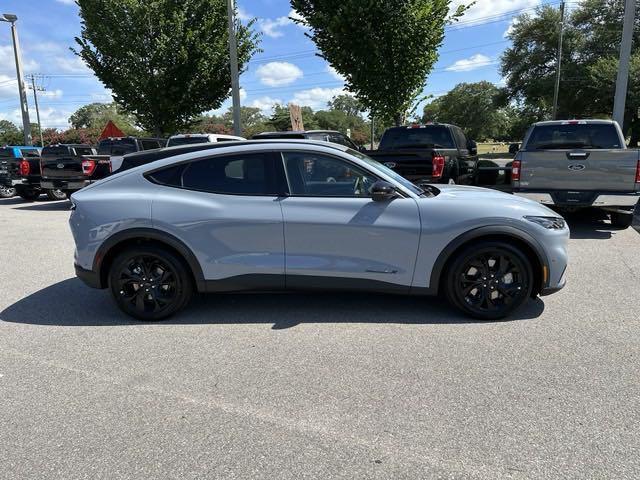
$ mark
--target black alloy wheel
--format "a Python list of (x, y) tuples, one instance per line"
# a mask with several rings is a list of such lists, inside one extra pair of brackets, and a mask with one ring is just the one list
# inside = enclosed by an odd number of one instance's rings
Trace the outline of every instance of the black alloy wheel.
[(66, 192), (60, 189), (50, 189), (46, 190), (47, 199), (54, 201), (61, 200), (65, 200), (68, 198)]
[(183, 262), (170, 252), (160, 248), (150, 246), (130, 249), (118, 256), (113, 263), (109, 275), (109, 285), (114, 299), (121, 310), (139, 320), (152, 321), (164, 319), (170, 316), (182, 308), (189, 302), (193, 289), (190, 275)]
[(473, 245), (464, 250), (454, 261), (448, 271), (446, 289), (448, 299), (456, 307), (475, 318), (485, 320), (503, 319), (523, 304), (531, 295), (533, 284), (533, 277), (531, 264), (527, 257), (518, 249), (508, 244), (500, 242), (483, 242), (478, 245)]

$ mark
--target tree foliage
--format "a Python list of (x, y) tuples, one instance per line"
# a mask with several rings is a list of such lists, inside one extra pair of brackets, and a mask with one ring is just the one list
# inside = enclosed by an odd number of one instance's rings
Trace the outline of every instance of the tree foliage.
[[(225, 0), (77, 0), (82, 21), (81, 35), (75, 39), (79, 47), (75, 51), (113, 93), (115, 101), (127, 111), (135, 116), (144, 128), (158, 135), (172, 134), (191, 124), (202, 112), (218, 108), (230, 92), (227, 10)], [(252, 31), (252, 22), (245, 26), (238, 22), (236, 26), (239, 64), (242, 70), (257, 49), (258, 36)]]
[(431, 121), (445, 123), (450, 123), (460, 126), (470, 138), (477, 140), (498, 139), (503, 139), (508, 129), (508, 113), (503, 109), (496, 107), (496, 101), (500, 92), (496, 86), (486, 80), (474, 83), (460, 83), (447, 93), (425, 106), (422, 121), (427, 122)]
[[(558, 118), (610, 117), (612, 113), (625, 3), (618, 0), (584, 0), (570, 13), (565, 21), (561, 83), (558, 107)], [(559, 10), (547, 5), (537, 9), (535, 15), (524, 14), (517, 18), (509, 35), (513, 43), (504, 53), (501, 60), (502, 75), (506, 78), (505, 99), (537, 120), (549, 119), (551, 115), (556, 68), (556, 55), (559, 31)], [(636, 3), (636, 20), (627, 100), (625, 114), (625, 129), (631, 137), (631, 144), (636, 145), (640, 139), (640, 120), (637, 115), (640, 104), (640, 3)]]
[(6, 145), (22, 145), (24, 141), (22, 130), (18, 128), (15, 124), (7, 120), (2, 119), (0, 122), (0, 147)]
[(139, 131), (135, 126), (137, 121), (135, 117), (125, 112), (115, 103), (92, 103), (81, 107), (72, 114), (69, 118), (69, 123), (76, 129), (89, 129), (102, 130), (110, 120), (126, 134), (134, 134)]
[[(309, 35), (321, 52), (322, 56), (344, 77), (347, 88), (375, 117), (400, 124), (424, 87), (426, 79), (438, 57), (437, 50), (444, 39), (444, 27), (449, 19), (450, 0), (291, 0), (292, 7), (300, 13), (311, 30)], [(459, 7), (453, 15), (454, 20), (462, 14), (464, 7)]]

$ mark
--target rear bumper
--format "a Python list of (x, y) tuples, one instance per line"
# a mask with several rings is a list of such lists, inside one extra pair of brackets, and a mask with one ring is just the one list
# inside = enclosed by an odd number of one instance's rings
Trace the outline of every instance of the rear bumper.
[(83, 268), (76, 264), (74, 264), (76, 275), (79, 278), (87, 285), (92, 288), (98, 289), (102, 288), (99, 276), (96, 272), (89, 270)]
[(625, 192), (601, 192), (579, 191), (529, 192), (515, 191), (514, 195), (532, 200), (545, 205), (553, 205), (567, 207), (632, 207), (636, 205), (640, 197), (640, 192), (627, 193)]
[(42, 189), (50, 189), (73, 190), (79, 190), (90, 184), (90, 180), (69, 180), (47, 179), (43, 179), (40, 184)]

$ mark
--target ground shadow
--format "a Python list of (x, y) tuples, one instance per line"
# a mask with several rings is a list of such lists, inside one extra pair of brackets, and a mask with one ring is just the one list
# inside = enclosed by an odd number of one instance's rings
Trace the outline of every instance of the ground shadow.
[[(462, 324), (475, 322), (454, 310), (440, 299), (367, 293), (258, 293), (198, 295), (186, 310), (157, 325), (186, 324), (248, 324), (261, 323), (272, 324), (274, 329), (287, 329), (302, 323), (358, 323), (387, 324)], [(42, 289), (16, 302), (0, 313), (0, 321), (39, 325), (88, 326), (138, 325), (139, 323), (122, 314), (111, 301), (108, 291), (94, 290), (87, 287), (78, 279), (71, 278)], [(544, 310), (544, 303), (540, 298), (527, 303), (509, 321), (538, 318)]]
[[(565, 213), (563, 216), (567, 221), (571, 231), (571, 239), (588, 239), (603, 240), (610, 239), (619, 232), (626, 229), (613, 226), (608, 219), (607, 215), (603, 212), (591, 210), (584, 210), (571, 213)], [(633, 222), (637, 231), (640, 223), (637, 212)]]
[(33, 203), (23, 206), (12, 208), (15, 210), (44, 211), (66, 211), (70, 210), (71, 206), (71, 202), (67, 200), (62, 201), (50, 201), (38, 203)]
[(13, 196), (15, 197), (5, 198), (0, 198), (0, 205), (9, 205), (24, 204), (31, 203), (17, 196)]

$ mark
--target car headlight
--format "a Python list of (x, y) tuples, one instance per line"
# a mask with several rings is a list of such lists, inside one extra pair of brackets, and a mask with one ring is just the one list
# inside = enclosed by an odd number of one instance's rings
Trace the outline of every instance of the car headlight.
[(529, 221), (537, 224), (545, 228), (553, 230), (561, 230), (566, 227), (566, 223), (564, 219), (560, 217), (531, 216), (525, 216), (524, 218)]

